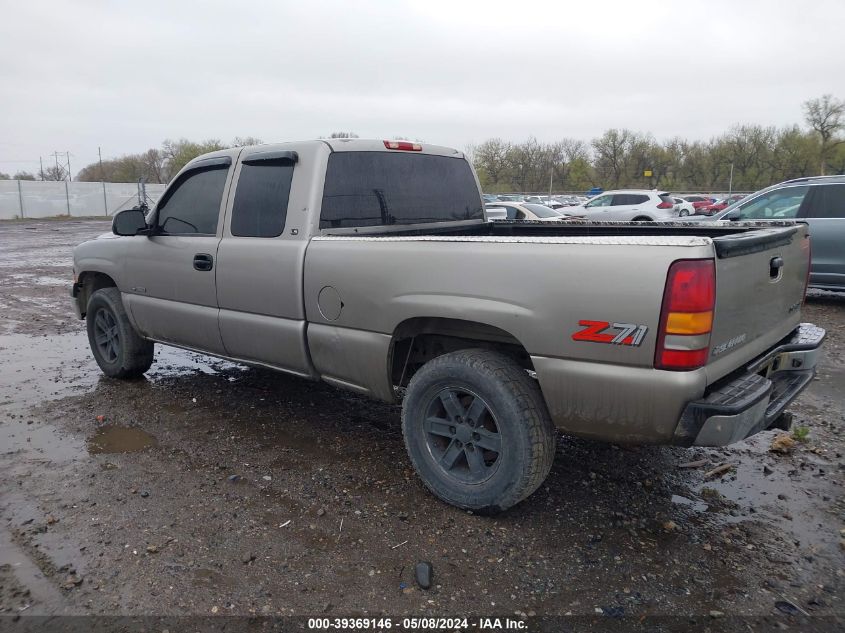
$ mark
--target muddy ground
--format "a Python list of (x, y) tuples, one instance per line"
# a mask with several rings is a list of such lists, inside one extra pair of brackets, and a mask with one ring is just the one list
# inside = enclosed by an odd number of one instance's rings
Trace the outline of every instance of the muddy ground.
[[(774, 431), (725, 449), (627, 448), (559, 436), (556, 462), (547, 483), (526, 502), (495, 518), (480, 517), (446, 506), (428, 494), (409, 468), (399, 428), (399, 409), (318, 384), (158, 346), (156, 364), (143, 380), (119, 383), (102, 377), (90, 355), (82, 323), (72, 318), (68, 301), (72, 245), (109, 229), (103, 221), (0, 222), (0, 609), (7, 614), (210, 614), (431, 615), (548, 614), (711, 617), (760, 614), (788, 622), (794, 614), (843, 616), (845, 367), (845, 294), (810, 292), (804, 318), (827, 328), (829, 336), (818, 378), (792, 407), (796, 424), (809, 432), (787, 455), (770, 452)], [(414, 564), (424, 559), (434, 564), (434, 587), (424, 592), (413, 581)], [(707, 481), (705, 473), (723, 462), (734, 468)]]

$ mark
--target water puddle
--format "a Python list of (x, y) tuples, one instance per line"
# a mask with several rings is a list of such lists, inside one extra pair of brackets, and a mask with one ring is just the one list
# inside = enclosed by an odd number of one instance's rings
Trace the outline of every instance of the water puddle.
[(158, 443), (155, 437), (139, 428), (109, 425), (99, 428), (93, 437), (88, 440), (88, 451), (92, 454), (107, 454), (135, 452), (157, 447)]
[(695, 501), (683, 496), (673, 494), (671, 498), (671, 503), (687, 507), (696, 512), (705, 512), (708, 508), (708, 504), (700, 501)]

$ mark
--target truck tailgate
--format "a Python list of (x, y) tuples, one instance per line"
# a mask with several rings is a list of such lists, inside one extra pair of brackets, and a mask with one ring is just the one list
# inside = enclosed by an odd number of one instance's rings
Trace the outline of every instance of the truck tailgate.
[(711, 353), (707, 367), (708, 383), (712, 383), (739, 366), (743, 366), (787, 334), (798, 324), (809, 264), (810, 241), (805, 224), (768, 228), (714, 238), (716, 273), (716, 303), (710, 343)]

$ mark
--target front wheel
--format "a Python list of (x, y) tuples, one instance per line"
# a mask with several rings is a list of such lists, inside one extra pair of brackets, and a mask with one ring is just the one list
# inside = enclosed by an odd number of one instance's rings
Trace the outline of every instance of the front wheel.
[(554, 459), (555, 445), (554, 429), (537, 383), (515, 362), (505, 355), (485, 349), (470, 349), (443, 355), (428, 362), (412, 377), (403, 403), (402, 426), (406, 447), (413, 465), (426, 487), (442, 500), (461, 508), (491, 513), (507, 509), (533, 493), (547, 477)]
[(152, 364), (154, 353), (154, 344), (140, 337), (130, 322), (122, 302), (120, 292), (117, 288), (110, 287), (98, 290), (92, 294), (87, 304), (86, 321), (89, 342), (94, 358), (101, 369), (107, 376), (121, 379), (138, 377), (148, 370)]

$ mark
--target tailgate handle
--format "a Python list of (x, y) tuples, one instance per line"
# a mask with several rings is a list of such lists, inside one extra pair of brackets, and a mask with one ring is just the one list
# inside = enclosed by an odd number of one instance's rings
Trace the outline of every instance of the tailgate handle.
[(778, 256), (779, 257), (773, 257), (770, 261), (770, 266), (769, 273), (771, 278), (775, 278), (780, 274), (780, 269), (784, 266), (784, 262), (783, 258)]

